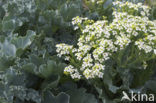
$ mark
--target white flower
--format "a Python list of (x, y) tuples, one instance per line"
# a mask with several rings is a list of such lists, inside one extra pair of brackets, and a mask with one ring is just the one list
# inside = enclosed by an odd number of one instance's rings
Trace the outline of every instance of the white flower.
[(87, 45), (82, 45), (84, 46), (80, 46), (78, 50), (79, 51), (83, 52), (84, 54), (88, 52), (91, 48), (91, 46)]
[(75, 68), (71, 65), (70, 65), (66, 67), (65, 66), (64, 72), (67, 72), (71, 74), (75, 71), (74, 70), (73, 68)]
[(115, 43), (115, 44), (120, 46), (120, 49), (122, 49), (126, 46), (128, 46), (131, 41), (128, 37), (124, 36), (116, 36), (116, 40), (117, 39)]
[(141, 15), (144, 16), (145, 16), (145, 12), (143, 11), (141, 11)]
[(94, 64), (92, 64), (93, 60), (91, 57), (91, 54), (87, 54), (87, 56), (83, 58), (83, 61), (82, 68), (90, 67)]
[(76, 53), (75, 55), (79, 61), (80, 60), (82, 59), (84, 54), (82, 53)]
[(70, 57), (69, 56), (65, 56), (65, 60), (68, 60), (69, 62)]
[(85, 69), (83, 73), (83, 74), (86, 78), (87, 79), (93, 78), (92, 75), (90, 75), (92, 71), (89, 69)]
[(65, 66), (64, 72), (69, 73), (71, 75), (72, 79), (81, 79), (81, 75), (79, 74), (78, 70), (71, 65), (70, 65), (66, 67)]
[(99, 70), (104, 70), (105, 66), (101, 65), (103, 64), (95, 63), (93, 67), (91, 68), (94, 70), (98, 69)]
[(137, 45), (140, 50), (144, 50), (146, 54), (147, 53), (148, 53), (152, 51), (152, 47), (150, 47), (150, 46), (145, 44), (145, 43), (141, 41), (137, 41), (136, 40), (135, 45)]
[(73, 46), (65, 44), (61, 43), (63, 44), (57, 44), (56, 47), (56, 49), (57, 47), (56, 52), (60, 54), (57, 56), (61, 57), (63, 55), (70, 54), (69, 49), (70, 51), (73, 47)]
[(72, 53), (78, 52), (77, 51), (77, 49), (75, 47), (73, 50), (72, 48)]
[[(82, 79), (80, 78), (84, 77), (87, 79), (99, 78), (103, 78), (104, 72), (106, 66), (107, 61), (112, 60), (116, 61), (115, 57), (118, 58), (118, 54), (122, 53), (122, 51), (127, 50), (127, 46), (130, 49), (135, 48), (133, 52), (139, 53), (140, 56), (142, 53), (145, 55), (149, 53), (153, 53), (155, 56), (156, 54), (155, 42), (156, 38), (156, 24), (147, 17), (149, 12), (150, 7), (144, 6), (141, 3), (135, 4), (128, 2), (123, 2), (117, 1), (113, 3), (116, 7), (113, 13), (114, 21), (113, 19), (112, 23), (108, 23), (108, 21), (104, 20), (100, 20), (93, 22), (89, 24), (81, 24), (88, 18), (74, 17), (72, 23), (75, 27), (75, 29), (78, 29), (81, 25), (82, 34), (78, 40), (78, 42), (76, 46), (75, 47), (71, 45), (63, 44), (56, 45), (57, 49), (56, 50), (58, 54), (56, 54), (60, 57), (63, 56), (65, 60), (68, 60), (71, 65), (67, 66), (64, 70), (65, 73), (70, 74), (70, 76), (74, 79)], [(130, 11), (138, 12), (143, 16), (136, 16), (131, 12)], [(126, 8), (124, 7), (129, 8), (123, 11)], [(147, 66), (145, 65), (141, 65), (145, 67)]]

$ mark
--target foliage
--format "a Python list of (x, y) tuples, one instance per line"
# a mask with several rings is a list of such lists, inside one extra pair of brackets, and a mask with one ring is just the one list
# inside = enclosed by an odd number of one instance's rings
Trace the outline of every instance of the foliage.
[[(58, 88), (59, 84), (63, 83), (71, 80), (63, 76), (63, 68), (67, 65), (61, 61), (63, 60), (58, 59), (55, 55), (55, 46), (56, 42), (72, 42), (68, 40), (75, 37), (72, 30), (70, 29), (72, 26), (70, 21), (73, 17), (82, 15), (83, 9), (81, 0), (35, 0), (1, 0), (0, 3), (0, 103), (47, 103), (51, 102), (58, 103), (62, 103), (63, 100), (66, 103), (72, 103), (70, 99), (70, 94), (64, 93), (60, 90), (56, 91)], [(88, 94), (83, 91), (83, 93), (76, 95), (78, 96), (82, 94)], [(74, 39), (72, 41), (74, 44)], [(89, 95), (93, 96), (92, 94)]]
[[(87, 0), (0, 0), (0, 103), (101, 103), (107, 101), (115, 96), (120, 97), (116, 95), (118, 95), (121, 87), (119, 86), (121, 78), (126, 80), (125, 76), (120, 77), (121, 74), (113, 69), (106, 69), (108, 67), (104, 67), (105, 69), (105, 79), (96, 78), (97, 82), (96, 83), (94, 79), (89, 81), (84, 79), (75, 81), (68, 76), (64, 75), (64, 68), (71, 62), (57, 57), (56, 48), (56, 44), (61, 43), (72, 44), (74, 48), (78, 42), (77, 39), (82, 36), (80, 31), (74, 31), (73, 28), (77, 29), (77, 27), (72, 24), (72, 18), (79, 16), (86, 18), (81, 22), (85, 23), (87, 24), (82, 25), (82, 31), (88, 23), (89, 21), (89, 25), (94, 24), (97, 20), (97, 22), (103, 18), (107, 18), (110, 23), (113, 19), (112, 12), (112, 4), (113, 0), (96, 0), (94, 2)], [(129, 88), (134, 88), (142, 85), (144, 90), (155, 91), (155, 79), (153, 78), (148, 81), (149, 77), (153, 74), (153, 70), (155, 61), (155, 58), (147, 61), (146, 62), (148, 65), (146, 70), (139, 69), (133, 69), (135, 70), (129, 76), (133, 75), (134, 80), (133, 85)], [(113, 67), (117, 64), (111, 61), (108, 61), (109, 65), (109, 68)], [(126, 69), (122, 75), (127, 75)], [(150, 20), (154, 20), (154, 17), (150, 16)], [(119, 76), (119, 81), (114, 80)], [(94, 19), (90, 21), (85, 19)], [(137, 67), (143, 64), (138, 64)], [(76, 65), (78, 65), (79, 64), (77, 61)], [(144, 81), (141, 79), (144, 78)]]
[(112, 15), (109, 14), (112, 12), (112, 2), (115, 0), (84, 0), (84, 4), (85, 4), (90, 13), (89, 17), (92, 19), (99, 20), (97, 19), (102, 19), (102, 16), (106, 16), (110, 21), (112, 19)]

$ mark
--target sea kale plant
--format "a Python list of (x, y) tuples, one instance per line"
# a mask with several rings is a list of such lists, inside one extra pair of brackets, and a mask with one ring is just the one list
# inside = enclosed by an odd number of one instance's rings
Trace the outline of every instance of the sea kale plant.
[[(69, 42), (68, 40), (75, 37), (72, 28), (71, 30), (72, 25), (71, 21), (73, 17), (83, 15), (83, 11), (82, 4), (81, 0), (0, 0), (0, 103), (85, 103), (87, 100), (87, 98), (93, 98), (88, 102), (93, 103), (97, 102), (93, 94), (87, 93), (85, 88), (77, 87), (77, 84), (70, 84), (71, 88), (68, 86), (70, 81), (72, 82), (72, 80), (64, 77), (63, 73), (63, 69), (66, 64), (61, 61), (61, 59), (56, 58), (55, 45), (58, 42)], [(81, 98), (78, 102), (77, 98)], [(76, 90), (76, 95), (74, 94)], [(74, 42), (74, 39), (71, 40)]]
[[(107, 103), (114, 103), (109, 100), (119, 101), (119, 98), (122, 94), (122, 90), (128, 91), (128, 92), (132, 91), (147, 92), (146, 82), (150, 79), (154, 72), (156, 60), (156, 23), (148, 19), (150, 8), (140, 3), (135, 4), (128, 2), (121, 2), (117, 1), (113, 3), (114, 7), (113, 12), (113, 20), (110, 24), (106, 19), (95, 21), (87, 18), (77, 17), (73, 18), (72, 24), (74, 25), (74, 29), (81, 34), (80, 35), (77, 45), (59, 44), (56, 45), (57, 51), (59, 57), (63, 57), (65, 61), (69, 64), (64, 69), (64, 73), (71, 76), (71, 78), (77, 80), (81, 79), (85, 80), (94, 85), (99, 94), (100, 98)], [(114, 96), (118, 94), (118, 97)]]

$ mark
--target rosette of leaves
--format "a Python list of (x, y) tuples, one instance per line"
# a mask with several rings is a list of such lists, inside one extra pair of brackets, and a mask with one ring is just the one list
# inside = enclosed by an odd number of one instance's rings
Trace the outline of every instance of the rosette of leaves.
[[(65, 0), (61, 1), (57, 0), (58, 1), (52, 0), (22, 0), (24, 1), (18, 0), (1, 0), (0, 5), (0, 15), (1, 13), (0, 22), (0, 34), (5, 37), (6, 36), (8, 35), (17, 33), (22, 36), (26, 35), (27, 30), (32, 30), (36, 32), (38, 34), (42, 33), (41, 32), (47, 36), (44, 36), (54, 41), (55, 42), (60, 42), (58, 41), (66, 42), (71, 40), (71, 38), (74, 38), (73, 31), (74, 30), (70, 29), (72, 27), (71, 22), (71, 20), (73, 17), (82, 15), (83, 7), (82, 9), (82, 4), (81, 0)], [(73, 40), (72, 42), (74, 42), (74, 39)]]
[(59, 30), (62, 30), (71, 26), (70, 22), (73, 17), (76, 16), (80, 15), (82, 14), (81, 1), (79, 0), (65, 0), (61, 1), (57, 0), (58, 1), (52, 0), (22, 0), (24, 1), (18, 0), (13, 1), (7, 0), (2, 0), (0, 3), (1, 7), (1, 11), (2, 27), (2, 31), (5, 32), (17, 32), (24, 33), (25, 35), (25, 31), (31, 28), (32, 29), (38, 33), (42, 32), (41, 31), (41, 29), (45, 33), (50, 35), (55, 33)]
[[(146, 92), (147, 88), (153, 88), (147, 86), (150, 78), (154, 73), (156, 65), (155, 66), (156, 54), (156, 24), (148, 18), (150, 9), (149, 7), (142, 5), (142, 3), (134, 4), (130, 2), (121, 2), (117, 1), (113, 3), (115, 7), (113, 12), (114, 20), (110, 23), (106, 20), (93, 21), (86, 18), (77, 17), (73, 18), (73, 25), (75, 25), (75, 30), (79, 29), (82, 34), (78, 40), (77, 45), (60, 44), (56, 45), (58, 54), (59, 57), (63, 57), (65, 60), (69, 62), (68, 66), (64, 70), (65, 74), (70, 75), (74, 79), (84, 79), (94, 85), (98, 92), (100, 97), (104, 103), (106, 102), (111, 103), (116, 102), (120, 102), (123, 90), (130, 92), (132, 91), (137, 92)], [(156, 92), (153, 89), (152, 93)], [(150, 79), (150, 83), (152, 82)]]
[(56, 0), (58, 1), (52, 0), (47, 1), (43, 0), (37, 0), (36, 3), (36, 4), (38, 11), (38, 23), (39, 27), (38, 30), (45, 30), (46, 34), (52, 35), (50, 34), (55, 33), (59, 31), (59, 30), (63, 31), (67, 31), (65, 29), (69, 28), (71, 25), (70, 20), (71, 22), (71, 19), (75, 16), (81, 15), (82, 13), (82, 8), (81, 1), (79, 0), (73, 1), (75, 0)]
[[(50, 102), (59, 103), (76, 103), (74, 102), (78, 100), (71, 100), (70, 97), (75, 98), (80, 97), (79, 99), (83, 96), (82, 100), (80, 101), (83, 103), (88, 99), (86, 98), (94, 98), (93, 100), (96, 101), (96, 100), (93, 95), (85, 92), (85, 89), (81, 90), (77, 95), (73, 96), (73, 94), (69, 93), (67, 93), (60, 88), (58, 88), (59, 84), (66, 82), (66, 81), (70, 79), (64, 80), (67, 78), (63, 76), (63, 68), (64, 68), (66, 64), (61, 62), (56, 56), (51, 56), (48, 52), (52, 50), (48, 46), (53, 44), (53, 40), (46, 38), (45, 40), (43, 35), (38, 35), (33, 31), (29, 30), (25, 36), (20, 36), (17, 34), (11, 34), (10, 36), (1, 38), (0, 49), (0, 98), (0, 102), (5, 103), (52, 103)], [(76, 87), (75, 90), (79, 91)], [(75, 92), (71, 91), (69, 91), (73, 93)]]
[(27, 101), (31, 100), (37, 103), (41, 102), (39, 92), (36, 91), (36, 90), (29, 88), (26, 87), (26, 75), (22, 70), (21, 72), (19, 65), (18, 67), (17, 63), (20, 58), (24, 53), (25, 50), (30, 46), (33, 41), (36, 34), (33, 31), (29, 30), (25, 36), (18, 36), (18, 34), (15, 35), (15, 34), (9, 37), (1, 38), (2, 39), (0, 43), (0, 81), (0, 102), (5, 103), (11, 103), (15, 102), (16, 103), (20, 103), (17, 101), (22, 101), (27, 100)]

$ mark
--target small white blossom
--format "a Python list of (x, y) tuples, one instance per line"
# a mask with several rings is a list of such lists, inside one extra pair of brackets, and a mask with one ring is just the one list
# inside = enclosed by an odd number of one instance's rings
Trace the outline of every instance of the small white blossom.
[[(70, 54), (70, 50), (74, 47), (73, 46), (65, 44), (57, 44), (56, 47), (57, 48), (56, 51), (58, 54), (57, 56), (61, 57), (62, 55), (65, 56), (63, 55), (69, 55)], [(69, 60), (69, 56), (67, 56), (66, 59), (67, 60)]]
[(71, 65), (70, 65), (66, 67), (65, 67), (64, 71), (65, 73), (69, 73), (71, 75), (72, 79), (81, 79), (81, 75), (79, 74), (78, 70)]

